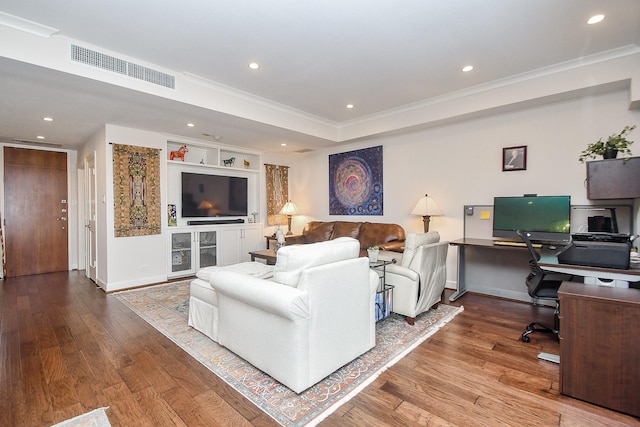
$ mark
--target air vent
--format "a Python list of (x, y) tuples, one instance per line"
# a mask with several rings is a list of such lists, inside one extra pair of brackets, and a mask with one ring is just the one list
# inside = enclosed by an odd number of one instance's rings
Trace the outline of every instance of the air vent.
[(305, 153), (314, 151), (316, 150), (310, 149), (301, 149), (294, 152), (299, 153)]
[(175, 77), (165, 73), (155, 70), (95, 51), (75, 45), (71, 45), (71, 59), (73, 61), (134, 78), (165, 87), (175, 89)]

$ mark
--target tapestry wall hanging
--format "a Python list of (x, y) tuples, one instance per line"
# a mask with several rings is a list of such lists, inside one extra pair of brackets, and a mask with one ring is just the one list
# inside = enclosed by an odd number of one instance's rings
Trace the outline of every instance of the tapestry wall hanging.
[(267, 225), (280, 225), (287, 224), (287, 219), (285, 215), (280, 215), (279, 212), (288, 200), (288, 166), (281, 166), (269, 164), (265, 164), (266, 172), (267, 213)]
[(329, 156), (329, 215), (383, 215), (383, 157), (382, 146), (369, 148), (336, 154)]
[(113, 144), (114, 196), (115, 220), (115, 237), (141, 236), (161, 233), (160, 181), (159, 170), (159, 149)]

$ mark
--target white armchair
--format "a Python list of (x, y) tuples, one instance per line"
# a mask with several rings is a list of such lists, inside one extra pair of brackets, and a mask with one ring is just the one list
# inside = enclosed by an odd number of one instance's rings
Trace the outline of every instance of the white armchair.
[(272, 280), (266, 280), (229, 271), (217, 271), (211, 275), (211, 286), (217, 290), (219, 322), (218, 342), (294, 391), (300, 393), (368, 350), (375, 346), (375, 332), (374, 303), (378, 277), (369, 267), (368, 258), (359, 257), (359, 242), (351, 238), (340, 238), (331, 241), (297, 246), (285, 246), (279, 250)]
[(411, 233), (407, 235), (404, 251), (400, 265), (391, 264), (386, 267), (386, 284), (394, 286), (393, 293), (393, 306), (392, 311), (405, 316), (408, 323), (412, 326), (417, 315), (428, 310), (433, 306), (439, 303), (446, 283), (446, 259), (449, 245), (447, 241), (440, 242), (440, 235), (436, 231), (420, 234)]

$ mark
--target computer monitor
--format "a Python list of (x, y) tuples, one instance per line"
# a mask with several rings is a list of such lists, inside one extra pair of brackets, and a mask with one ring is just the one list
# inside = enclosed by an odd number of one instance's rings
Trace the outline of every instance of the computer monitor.
[(530, 240), (537, 242), (562, 243), (570, 241), (570, 221), (571, 205), (570, 196), (511, 196), (507, 197), (494, 197), (493, 222), (493, 237), (521, 240), (515, 230), (522, 230), (530, 233)]

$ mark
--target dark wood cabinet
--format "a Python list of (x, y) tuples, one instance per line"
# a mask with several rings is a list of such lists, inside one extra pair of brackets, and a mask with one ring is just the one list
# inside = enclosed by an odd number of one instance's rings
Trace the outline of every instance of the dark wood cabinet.
[(586, 163), (587, 167), (587, 197), (590, 199), (613, 199), (636, 198), (640, 198), (640, 157), (634, 157), (626, 159), (612, 159), (597, 161), (590, 161)]
[(563, 394), (598, 405), (639, 417), (640, 413), (640, 334), (640, 289), (629, 289), (565, 282), (559, 290), (560, 304), (560, 390)]

